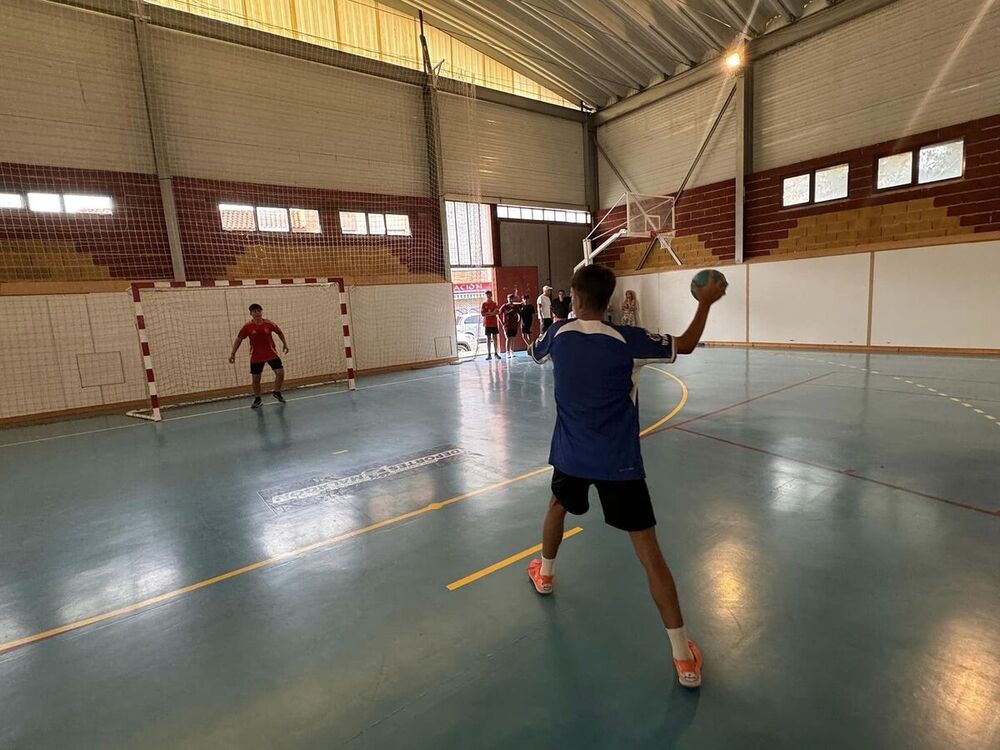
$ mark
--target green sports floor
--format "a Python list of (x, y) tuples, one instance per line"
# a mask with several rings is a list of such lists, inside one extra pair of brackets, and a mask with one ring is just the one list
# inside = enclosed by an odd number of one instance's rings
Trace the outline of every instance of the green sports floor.
[(1000, 364), (996, 360), (700, 349), (672, 366), (644, 369), (639, 393), (644, 426), (677, 412), (642, 440), (662, 545), (676, 575), (690, 632), (705, 653), (704, 686), (689, 692), (676, 685), (668, 644), (626, 536), (604, 525), (597, 508), (575, 522), (583, 529), (561, 547), (555, 597), (538, 598), (524, 573), (527, 557), (469, 581), (469, 577), (536, 545), (548, 493), (547, 446), (554, 417), (551, 371), (524, 360), (465, 364), (363, 379), (359, 391), (288, 391), (289, 403), (251, 411), (245, 399), (170, 411), (158, 425), (111, 417), (3, 430), (0, 438), (0, 748), (810, 748), (1000, 748)]

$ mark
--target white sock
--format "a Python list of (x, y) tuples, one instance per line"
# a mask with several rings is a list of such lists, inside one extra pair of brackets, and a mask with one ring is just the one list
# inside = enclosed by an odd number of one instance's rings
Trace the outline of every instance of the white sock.
[(688, 639), (685, 626), (673, 629), (665, 628), (670, 641), (674, 659), (681, 660), (690, 660), (694, 658), (692, 653), (688, 645)]
[(543, 556), (541, 557), (542, 562), (540, 574), (544, 576), (550, 576), (554, 575), (554, 571), (555, 559), (548, 559)]

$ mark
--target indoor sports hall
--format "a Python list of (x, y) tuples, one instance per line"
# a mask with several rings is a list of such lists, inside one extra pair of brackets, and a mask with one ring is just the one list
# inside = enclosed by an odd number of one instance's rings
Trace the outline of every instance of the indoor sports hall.
[[(1000, 746), (1000, 71), (1000, 2), (970, 0), (0, 0), (0, 446), (0, 748), (658, 748), (892, 748), (977, 750)], [(600, 473), (635, 444), (655, 526), (616, 521), (645, 502), (635, 487)], [(664, 610), (647, 541), (657, 538), (683, 608), (683, 624)], [(568, 481), (581, 482), (590, 512), (575, 514)]]

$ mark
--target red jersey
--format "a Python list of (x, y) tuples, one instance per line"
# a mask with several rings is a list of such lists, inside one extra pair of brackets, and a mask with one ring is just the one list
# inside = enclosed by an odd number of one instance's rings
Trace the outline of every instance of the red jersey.
[(260, 324), (251, 321), (244, 325), (237, 336), (241, 340), (249, 337), (250, 343), (250, 359), (251, 363), (267, 362), (278, 357), (274, 344), (272, 333), (282, 333), (280, 328), (270, 320), (263, 319)]
[(514, 302), (507, 302), (499, 309), (499, 316), (503, 323), (504, 327), (508, 329), (517, 327), (520, 322), (520, 312), (521, 304)]
[(481, 311), (483, 326), (486, 327), (498, 328), (498, 321), (497, 317), (498, 305), (494, 300), (486, 300), (481, 307)]

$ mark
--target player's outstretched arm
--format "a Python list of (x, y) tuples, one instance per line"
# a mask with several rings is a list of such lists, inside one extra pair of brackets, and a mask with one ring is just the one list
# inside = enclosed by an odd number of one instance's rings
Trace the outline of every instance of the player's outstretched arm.
[(726, 283), (723, 279), (713, 278), (704, 287), (696, 288), (695, 292), (698, 302), (698, 307), (692, 322), (684, 333), (675, 338), (676, 354), (688, 354), (692, 352), (700, 341), (705, 329), (710, 307), (725, 294)]

